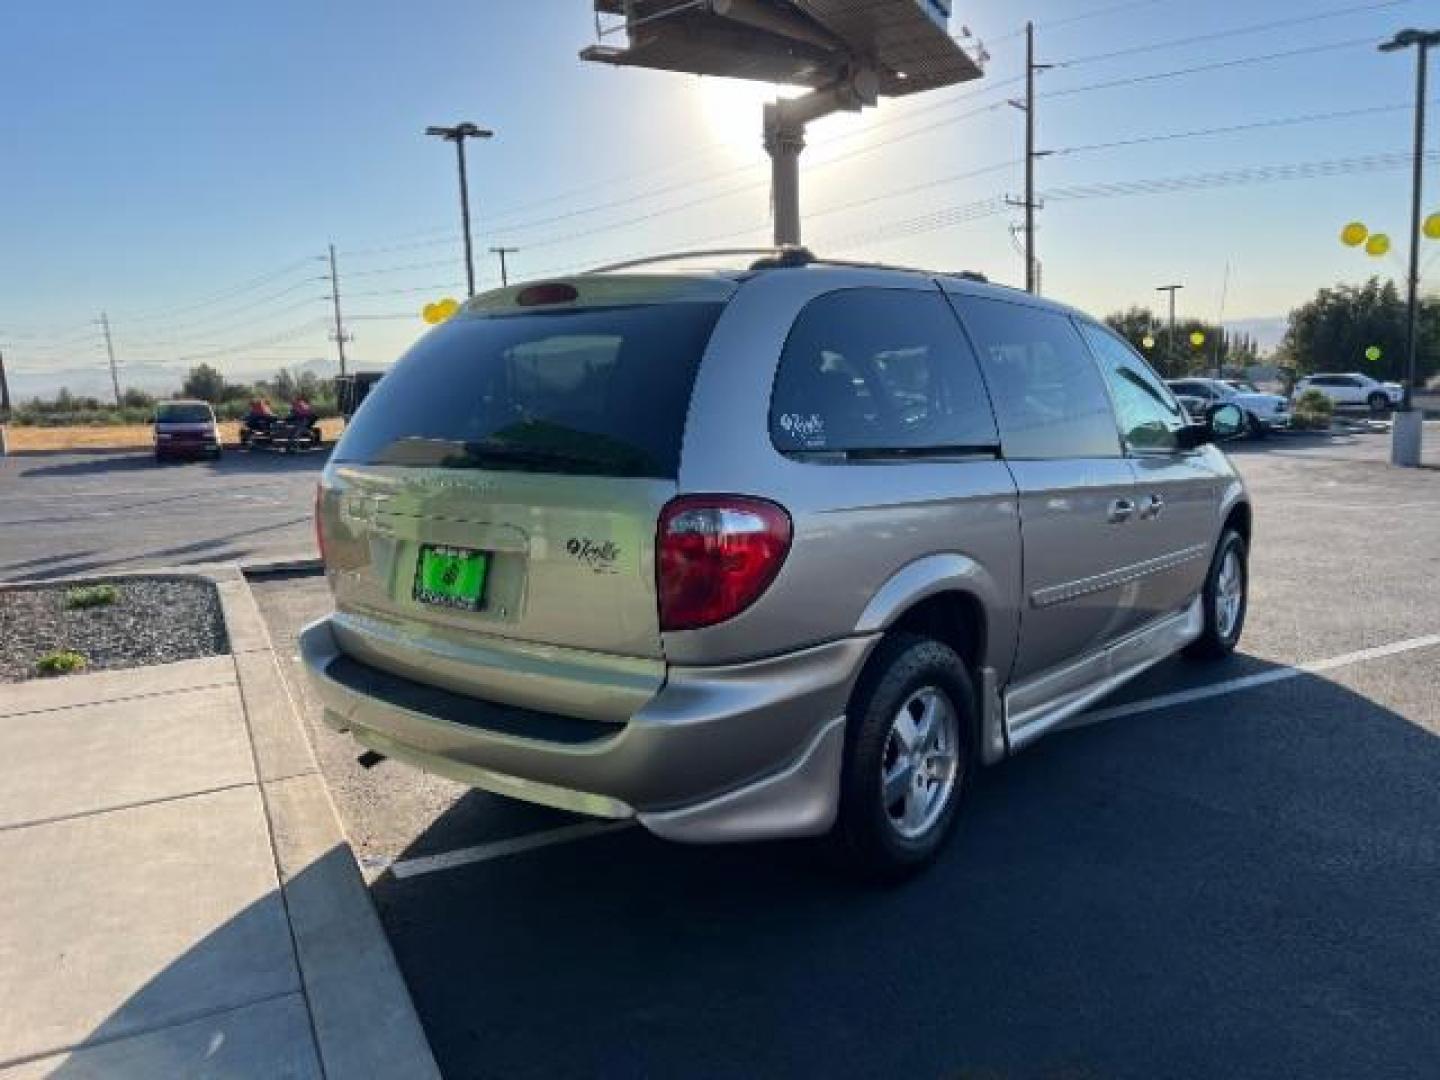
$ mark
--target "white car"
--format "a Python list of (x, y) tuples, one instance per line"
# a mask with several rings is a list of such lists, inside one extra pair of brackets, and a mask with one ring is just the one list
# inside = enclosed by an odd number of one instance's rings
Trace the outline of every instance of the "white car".
[(1381, 382), (1361, 373), (1342, 373), (1338, 374), (1317, 374), (1304, 377), (1297, 382), (1293, 392), (1296, 398), (1307, 390), (1316, 390), (1328, 397), (1336, 407), (1351, 406), (1364, 406), (1377, 413), (1401, 404), (1403, 397), (1403, 386), (1393, 382)]
[(1213, 379), (1196, 377), (1169, 381), (1168, 386), (1181, 400), (1191, 399), (1203, 404), (1206, 416), (1221, 404), (1233, 404), (1239, 407), (1245, 415), (1248, 430), (1252, 436), (1260, 437), (1274, 430), (1288, 428), (1291, 422), (1290, 403), (1283, 395), (1263, 393), (1248, 385)]

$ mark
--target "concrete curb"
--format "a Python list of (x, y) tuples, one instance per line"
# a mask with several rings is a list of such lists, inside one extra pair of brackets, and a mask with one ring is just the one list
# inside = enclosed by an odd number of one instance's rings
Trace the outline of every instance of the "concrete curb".
[(297, 557), (250, 561), (239, 564), (240, 572), (248, 578), (272, 575), (291, 575), (321, 573), (324, 568), (323, 560), (318, 557)]
[(299, 714), (282, 679), (265, 623), (247, 583), (235, 567), (223, 568), (189, 575), (214, 581), (219, 592), (254, 752), (256, 770), (271, 830), (274, 854), (304, 987), (325, 1072), (330, 1077), (436, 1077), (440, 1075), (407, 989), (321, 775)]

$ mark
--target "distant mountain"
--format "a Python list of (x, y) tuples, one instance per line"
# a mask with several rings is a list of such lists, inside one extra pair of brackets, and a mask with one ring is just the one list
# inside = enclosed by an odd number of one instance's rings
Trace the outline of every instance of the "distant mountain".
[[(109, 371), (106, 366), (91, 363), (83, 366), (63, 367), (45, 371), (10, 371), (8, 378), (12, 397), (17, 403), (35, 397), (52, 398), (63, 386), (76, 396), (95, 397), (106, 402), (114, 397)], [(139, 363), (124, 364), (120, 370), (121, 388), (136, 388), (155, 395), (166, 395), (179, 392), (183, 379), (193, 364)], [(282, 365), (296, 375), (308, 371), (327, 378), (337, 373), (334, 358), (316, 357), (292, 362), (276, 361), (252, 368), (239, 368), (223, 372), (228, 382), (245, 383), (272, 378)]]

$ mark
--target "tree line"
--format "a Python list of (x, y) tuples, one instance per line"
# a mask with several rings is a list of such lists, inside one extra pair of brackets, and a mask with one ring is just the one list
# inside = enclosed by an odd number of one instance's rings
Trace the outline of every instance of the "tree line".
[[(201, 364), (191, 368), (182, 381), (179, 392), (168, 397), (206, 400), (213, 405), (219, 419), (239, 419), (247, 412), (251, 401), (257, 398), (267, 399), (277, 413), (283, 414), (296, 397), (304, 397), (322, 418), (338, 415), (334, 381), (304, 370), (296, 375), (283, 367), (270, 379), (248, 383), (230, 382), (213, 366)], [(20, 426), (62, 427), (144, 423), (153, 417), (155, 405), (165, 398), (134, 388), (124, 389), (119, 406), (94, 397), (73, 394), (68, 388), (61, 388), (52, 399), (35, 398), (19, 403), (12, 411), (10, 422)]]
[[(1230, 376), (1254, 364), (1267, 363), (1278, 367), (1292, 380), (1311, 372), (1360, 372), (1382, 380), (1398, 380), (1404, 377), (1407, 306), (1395, 282), (1372, 278), (1359, 285), (1342, 284), (1320, 289), (1313, 298), (1290, 312), (1284, 339), (1269, 355), (1262, 355), (1253, 336), (1229, 331), (1201, 319), (1178, 320), (1173, 342), (1165, 319), (1151, 309), (1138, 306), (1110, 315), (1105, 321), (1146, 356), (1162, 375), (1170, 378), (1211, 373), (1219, 366)], [(1440, 372), (1440, 296), (1420, 300), (1418, 370), (1422, 386)], [(1203, 335), (1202, 345), (1192, 344), (1192, 333)]]

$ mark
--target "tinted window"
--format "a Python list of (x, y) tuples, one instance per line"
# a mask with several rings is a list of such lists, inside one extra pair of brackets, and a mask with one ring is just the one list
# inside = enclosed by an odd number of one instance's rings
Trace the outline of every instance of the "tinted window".
[(157, 405), (156, 420), (162, 423), (200, 423), (211, 422), (212, 412), (208, 404), (192, 402), (164, 402)]
[(1169, 382), (1170, 387), (1175, 393), (1208, 399), (1214, 396), (1206, 384), (1187, 381)]
[(799, 315), (784, 348), (777, 373), (770, 418), (772, 440), (777, 448), (788, 453), (881, 450), (917, 451), (996, 446), (998, 441), (989, 402), (972, 354), (945, 299), (937, 292), (858, 289), (829, 293), (810, 302)]
[(965, 323), (975, 341), (1000, 424), (1002, 445), (1007, 458), (1024, 459), (1120, 456), (1115, 420), (1103, 381), (1077, 329), (1068, 317), (1051, 311), (1004, 301), (959, 296), (955, 298)]
[[(1100, 362), (1110, 387), (1121, 432), (1128, 448), (1134, 451), (1155, 451), (1172, 452), (1178, 449), (1178, 432), (1189, 423), (1183, 410), (1163, 383), (1122, 339), (1094, 324), (1082, 321), (1081, 329)], [(1202, 384), (1208, 392), (1214, 393), (1209, 384)]]
[(722, 306), (714, 303), (669, 303), (485, 317), (458, 317), (420, 340), (366, 398), (336, 449), (335, 460), (368, 463), (620, 476), (675, 477), (683, 428), (698, 363)]

